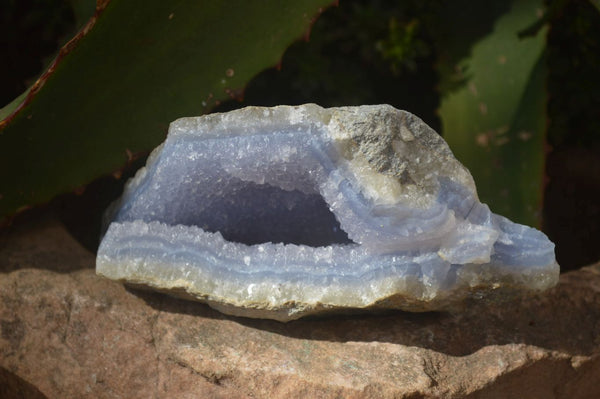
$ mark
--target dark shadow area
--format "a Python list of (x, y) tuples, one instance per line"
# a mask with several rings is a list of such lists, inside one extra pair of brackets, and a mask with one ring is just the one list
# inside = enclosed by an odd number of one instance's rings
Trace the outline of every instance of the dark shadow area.
[(556, 254), (562, 270), (576, 269), (600, 259), (600, 161), (600, 80), (598, 73), (600, 62), (600, 12), (588, 1), (566, 0), (563, 8), (553, 18), (548, 35), (548, 113), (549, 117), (547, 138), (550, 150), (547, 156), (547, 180), (543, 211), (543, 229), (557, 245)]
[(145, 163), (145, 156), (141, 156), (123, 168), (116, 176), (111, 175), (98, 178), (79, 192), (60, 195), (48, 203), (23, 211), (0, 226), (0, 272), (7, 273), (22, 268), (40, 268), (65, 273), (81, 269), (95, 267), (95, 262), (89, 258), (94, 257), (99, 245), (103, 214), (109, 204), (121, 196), (125, 182)]
[(482, 2), (474, 2), (467, 0), (460, 0), (449, 2), (439, 2), (437, 13), (430, 18), (427, 25), (435, 42), (436, 62), (440, 81), (437, 93), (449, 93), (466, 85), (472, 74), (464, 65), (460, 65), (460, 61), (469, 56), (473, 45), (493, 31), (496, 20), (511, 9), (511, 3), (503, 0), (497, 0)]
[(556, 254), (557, 260), (563, 270), (572, 270), (589, 264), (600, 259), (600, 191), (600, 143), (586, 148), (564, 146), (555, 150), (549, 154), (547, 164), (547, 171), (549, 179), (545, 194), (544, 215), (544, 230), (552, 241), (556, 243)]
[(96, 253), (100, 242), (100, 236), (102, 228), (102, 220), (104, 212), (110, 204), (121, 196), (125, 183), (134, 176), (138, 169), (145, 165), (148, 154), (141, 154), (138, 158), (129, 163), (115, 175), (104, 176), (95, 180), (84, 188), (82, 192), (65, 194), (52, 201), (50, 205), (56, 212), (59, 218), (76, 240), (92, 253)]
[(15, 374), (0, 366), (0, 398), (5, 399), (46, 399), (47, 397), (36, 387)]
[(164, 294), (131, 288), (127, 289), (141, 298), (157, 311), (189, 315), (201, 318), (226, 319), (251, 328), (298, 339), (338, 342), (383, 342), (424, 348), (454, 356), (463, 356), (471, 354), (486, 346), (492, 345), (521, 344), (531, 345), (575, 355), (589, 355), (594, 348), (594, 337), (600, 336), (600, 325), (595, 321), (600, 320), (600, 309), (596, 304), (600, 302), (593, 291), (580, 293), (575, 298), (567, 283), (560, 285), (541, 295), (515, 298), (500, 305), (486, 304), (471, 299), (459, 313), (430, 312), (426, 313), (413, 313), (398, 311), (390, 311), (379, 314), (331, 315), (320, 317), (310, 317), (286, 323), (269, 320), (227, 316), (202, 304), (172, 297)]
[(0, 273), (9, 273), (20, 269), (37, 268), (62, 273), (69, 273), (77, 270), (95, 267), (94, 255), (82, 246), (65, 228), (59, 220), (55, 209), (46, 206), (36, 208), (22, 214), (14, 220), (12, 225), (6, 227), (0, 231)]
[(277, 67), (265, 70), (250, 81), (244, 90), (243, 101), (227, 101), (216, 108), (213, 112), (224, 112), (251, 105), (257, 106), (294, 105), (313, 103), (326, 107), (372, 104), (387, 104), (416, 114), (435, 130), (440, 132), (440, 121), (436, 112), (439, 102), (437, 91), (438, 76), (435, 70), (436, 60), (428, 21), (438, 15), (441, 5), (437, 2), (418, 2), (368, 1), (363, 0), (346, 2), (337, 7), (330, 7), (320, 16), (312, 27), (308, 41), (297, 41), (287, 49)]
[(75, 25), (75, 17), (69, 3), (64, 1), (51, 2), (42, 0), (21, 0), (15, 1), (2, 2), (0, 17), (0, 47), (2, 51), (2, 62), (0, 62), (0, 109), (21, 94), (33, 83), (34, 79), (46, 66), (66, 35), (71, 32)]

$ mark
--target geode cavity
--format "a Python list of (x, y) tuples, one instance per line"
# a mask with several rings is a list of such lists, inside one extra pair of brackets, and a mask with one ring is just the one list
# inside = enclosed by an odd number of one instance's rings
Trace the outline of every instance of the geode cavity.
[(554, 256), (554, 246), (543, 233), (494, 214), (479, 201), (470, 172), (456, 160), (443, 139), (414, 115), (386, 105), (330, 108), (309, 104), (300, 106), (251, 107), (227, 113), (180, 119), (171, 124), (167, 140), (152, 153), (147, 163), (127, 185), (123, 195), (106, 214), (110, 221), (97, 255), (97, 272), (111, 279), (140, 284), (202, 301), (225, 313), (287, 321), (307, 315), (338, 310), (395, 308), (411, 311), (450, 309), (466, 298), (504, 292), (537, 291), (556, 285), (559, 269)]

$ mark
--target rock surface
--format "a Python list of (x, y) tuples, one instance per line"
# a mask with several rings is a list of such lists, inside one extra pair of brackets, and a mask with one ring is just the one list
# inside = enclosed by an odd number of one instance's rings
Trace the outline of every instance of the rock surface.
[(427, 313), (415, 314), (398, 312), (377, 316), (359, 316), (299, 320), (284, 324), (274, 321), (227, 317), (200, 303), (181, 301), (161, 294), (128, 289), (118, 283), (94, 275), (94, 255), (83, 249), (53, 217), (15, 226), (0, 240), (0, 397), (97, 398), (247, 398), (328, 398), (332, 397), (379, 398), (507, 398), (600, 398), (600, 264), (562, 275), (557, 287), (537, 296), (517, 299), (500, 307), (473, 302), (462, 314)]

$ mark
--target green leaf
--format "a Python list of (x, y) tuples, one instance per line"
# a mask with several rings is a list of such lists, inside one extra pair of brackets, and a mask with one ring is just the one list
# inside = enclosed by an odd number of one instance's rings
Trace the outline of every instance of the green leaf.
[[(18, 107), (22, 105), (27, 97), (31, 89), (28, 89), (8, 104), (1, 108), (0, 109), (0, 121), (7, 118), (18, 109)], [(0, 130), (0, 134), (2, 134), (1, 132)]]
[[(444, 137), (459, 160), (470, 169), (476, 182), (481, 200), (490, 205), (491, 209), (521, 223), (539, 226), (544, 174), (544, 145), (546, 125), (545, 56), (545, 28), (538, 31), (537, 35), (519, 38), (519, 32), (543, 16), (543, 2), (539, 0), (515, 0), (510, 9), (500, 13), (496, 19), (491, 32), (482, 36), (469, 38), (472, 45), (469, 54), (458, 59), (456, 49), (460, 49), (460, 43), (453, 42), (457, 37), (464, 41), (464, 36), (449, 34), (439, 36), (440, 45), (450, 50), (449, 54), (440, 61), (442, 96), (440, 110)], [(462, 11), (449, 18), (455, 28), (464, 34), (481, 16)]]
[[(150, 150), (164, 139), (169, 123), (176, 118), (203, 114), (224, 99), (239, 97), (245, 84), (260, 71), (277, 63), (285, 49), (297, 38), (307, 32), (314, 18), (332, 0), (302, 0), (290, 1), (268, 0), (257, 2), (242, 0), (216, 1), (195, 1), (130, 0), (110, 2), (98, 17), (94, 26), (75, 44), (67, 45), (51, 69), (39, 80), (44, 84), (30, 92), (19, 112), (0, 123), (0, 177), (0, 217), (10, 214), (22, 207), (47, 201), (57, 194), (70, 191), (87, 183), (99, 176), (120, 169), (132, 154)], [(5, 111), (17, 109), (13, 102)]]

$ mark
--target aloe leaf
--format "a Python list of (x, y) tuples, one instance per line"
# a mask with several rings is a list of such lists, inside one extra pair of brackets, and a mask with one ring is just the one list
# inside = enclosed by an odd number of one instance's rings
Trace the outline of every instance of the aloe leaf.
[[(481, 36), (470, 37), (472, 45), (468, 53), (457, 55), (470, 28), (480, 16), (462, 11), (449, 18), (452, 27), (463, 34), (440, 34), (440, 45), (449, 51), (446, 57), (441, 58), (439, 67), (442, 83), (440, 114), (443, 134), (455, 154), (472, 172), (482, 201), (488, 203), (495, 212), (505, 215), (518, 222), (536, 226), (540, 225), (544, 172), (544, 145), (546, 125), (545, 56), (545, 28), (538, 30), (536, 35), (519, 38), (519, 32), (543, 16), (543, 2), (539, 0), (521, 0), (513, 2), (511, 7), (498, 15), (490, 32)], [(460, 44), (454, 40), (463, 40)]]
[[(31, 89), (28, 89), (8, 104), (1, 108), (0, 109), (0, 121), (8, 118), (11, 114), (15, 112), (20, 105), (25, 101)], [(1, 141), (1, 135), (0, 139)], [(0, 133), (1, 134), (1, 130)]]
[(245, 83), (262, 70), (277, 63), (287, 46), (308, 30), (314, 18), (331, 0), (264, 1), (252, 2), (241, 0), (219, 1), (192, 1), (131, 0), (109, 2), (97, 18), (92, 28), (88, 25), (84, 29), (87, 33), (77, 42), (66, 46), (52, 68), (38, 81), (44, 84), (26, 94), (24, 103), (12, 103), (3, 113), (19, 110), (0, 123), (0, 177), (0, 217), (11, 214), (21, 208), (47, 201), (57, 194), (79, 188), (97, 177), (119, 169), (131, 155), (151, 149), (164, 139), (169, 122), (177, 118), (205, 113), (222, 100), (240, 96)]

